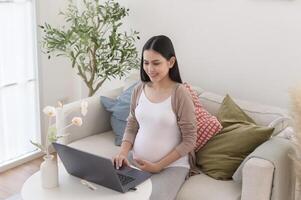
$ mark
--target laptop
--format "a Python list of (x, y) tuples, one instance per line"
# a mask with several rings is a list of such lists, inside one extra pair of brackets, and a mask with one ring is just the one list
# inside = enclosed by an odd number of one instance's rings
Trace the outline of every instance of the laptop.
[(136, 190), (136, 186), (148, 179), (153, 174), (146, 172), (127, 166), (123, 166), (117, 170), (114, 166), (111, 160), (100, 156), (95, 155), (82, 151), (76, 149), (62, 144), (56, 143), (52, 143), (68, 173), (72, 175), (80, 178), (103, 186), (114, 190), (120, 192), (124, 193), (130, 190)]

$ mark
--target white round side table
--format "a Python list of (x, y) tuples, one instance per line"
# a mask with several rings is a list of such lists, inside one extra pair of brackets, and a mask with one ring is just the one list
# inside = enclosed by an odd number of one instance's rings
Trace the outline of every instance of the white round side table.
[(98, 188), (95, 190), (91, 190), (86, 186), (80, 183), (80, 179), (71, 175), (67, 173), (63, 165), (60, 162), (59, 167), (59, 186), (55, 188), (51, 189), (43, 189), (41, 185), (41, 181), (40, 172), (36, 173), (26, 180), (22, 188), (21, 195), (24, 200), (84, 200), (134, 200), (145, 200), (149, 199), (152, 189), (152, 185), (150, 179), (147, 180), (141, 184), (136, 187), (138, 189), (135, 191), (130, 191), (126, 193), (121, 193), (99, 185), (92, 184)]

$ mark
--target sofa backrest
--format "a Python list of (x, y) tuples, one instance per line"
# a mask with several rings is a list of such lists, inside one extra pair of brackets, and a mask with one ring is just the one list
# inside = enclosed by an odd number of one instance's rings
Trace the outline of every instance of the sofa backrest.
[[(288, 116), (287, 111), (283, 109), (276, 107), (265, 105), (260, 104), (243, 100), (233, 98), (234, 101), (254, 120), (257, 124), (267, 126), (271, 124), (274, 121), (280, 118), (287, 118)], [(216, 116), (219, 108), (224, 98), (224, 96), (219, 95), (215, 93), (204, 91), (199, 96), (201, 102), (205, 108), (207, 110), (212, 114)]]

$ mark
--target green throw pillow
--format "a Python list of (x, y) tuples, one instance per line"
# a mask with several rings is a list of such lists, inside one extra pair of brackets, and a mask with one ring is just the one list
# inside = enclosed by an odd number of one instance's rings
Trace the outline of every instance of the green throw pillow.
[(210, 139), (206, 145), (196, 153), (197, 160), (197, 164), (205, 174), (213, 178), (221, 180), (226, 180), (231, 179), (234, 173), (246, 156), (248, 156), (258, 146), (270, 138), (274, 128), (272, 128), (256, 125), (255, 123), (238, 105), (237, 106), (228, 94), (224, 99), (218, 113), (218, 118), (223, 125), (223, 128), (219, 134)]
[(254, 120), (249, 117), (231, 98), (228, 94), (225, 97), (219, 110), (218, 109), (217, 117), (220, 122), (224, 128), (230, 125), (238, 123), (245, 123), (249, 122), (255, 124)]

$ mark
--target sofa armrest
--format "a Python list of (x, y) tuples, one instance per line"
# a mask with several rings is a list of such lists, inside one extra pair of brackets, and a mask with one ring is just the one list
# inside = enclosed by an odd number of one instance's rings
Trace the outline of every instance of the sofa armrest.
[(245, 164), (242, 171), (242, 189), (241, 200), (270, 200), (273, 180), (274, 166), (271, 162), (260, 158), (253, 157), (248, 160)]
[[(246, 181), (245, 184), (252, 182), (253, 177), (260, 177), (261, 182), (264, 178), (261, 174), (261, 167), (254, 168), (259, 164), (257, 163), (253, 163), (246, 165), (250, 159), (259, 158), (266, 161), (271, 163), (274, 167), (274, 171), (272, 179), (270, 180), (272, 187), (270, 188), (272, 200), (280, 200), (284, 199), (291, 200), (294, 193), (293, 190), (294, 181), (293, 172), (293, 166), (291, 158), (289, 156), (292, 152), (293, 148), (293, 144), (290, 140), (280, 137), (274, 137), (259, 146), (247, 157), (236, 171), (232, 177), (234, 181), (238, 182), (242, 180), (243, 182)], [(261, 186), (256, 181), (252, 186), (248, 185), (244, 185), (247, 187), (242, 190), (249, 191), (259, 191)], [(250, 169), (250, 165), (255, 169), (249, 172), (248, 173), (248, 169)], [(257, 195), (259, 193), (254, 193)], [(250, 173), (252, 177), (250, 177)]]
[[(111, 114), (104, 108), (100, 101), (99, 95), (90, 97), (64, 105), (63, 108), (58, 108), (57, 111), (56, 122), (56, 127), (58, 131), (58, 135), (68, 135), (62, 138), (60, 142), (67, 144), (85, 137), (104, 132), (111, 130), (110, 119)], [(80, 127), (71, 126), (70, 128), (63, 130), (61, 129), (70, 123), (73, 117), (77, 116), (81, 116), (80, 110), (81, 102), (84, 100), (88, 102), (88, 110), (87, 115), (83, 117), (83, 125)], [(115, 98), (122, 90), (122, 88), (118, 88), (113, 90), (108, 91), (101, 94), (100, 95), (106, 96), (111, 98)]]

